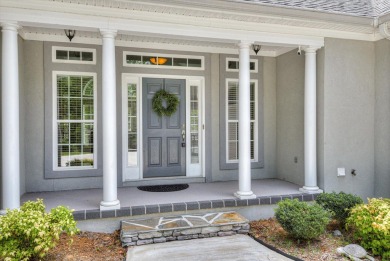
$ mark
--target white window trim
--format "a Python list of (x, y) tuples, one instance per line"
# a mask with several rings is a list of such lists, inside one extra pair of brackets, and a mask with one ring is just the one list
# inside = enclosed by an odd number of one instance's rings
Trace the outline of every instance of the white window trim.
[[(75, 64), (95, 65), (96, 63), (96, 49), (90, 48), (67, 47), (61, 46), (52, 46), (52, 62), (55, 63)], [(67, 60), (57, 59), (56, 56), (56, 52), (57, 50), (70, 51), (88, 52), (92, 52), (93, 53), (93, 57), (92, 61), (85, 61), (79, 60), (81, 61), (73, 60)]]
[[(143, 157), (142, 148), (142, 139), (143, 141), (142, 132), (142, 112), (141, 114), (142, 106), (142, 90), (141, 86), (142, 82), (142, 79), (134, 75), (122, 74), (122, 118), (123, 128), (122, 133), (123, 140), (122, 144), (123, 144), (122, 148), (123, 172), (122, 176), (124, 181), (137, 180), (141, 179)], [(128, 165), (128, 84), (136, 84), (137, 86), (137, 144), (138, 156), (137, 161), (137, 165), (131, 166)]]
[[(123, 66), (126, 67), (150, 68), (164, 69), (168, 69), (189, 70), (204, 70), (204, 60), (205, 60), (204, 56), (183, 55), (175, 54), (153, 53), (140, 52), (136, 52), (124, 51), (123, 54)], [(201, 67), (191, 67), (175, 66), (155, 65), (149, 64), (151, 65), (143, 64), (128, 64), (127, 62), (126, 55), (152, 56), (160, 57), (175, 58), (197, 59), (201, 59)]]
[[(52, 123), (53, 129), (52, 128), (53, 138), (53, 171), (63, 171), (84, 170), (88, 170), (97, 169), (98, 164), (97, 163), (97, 154), (98, 149), (97, 144), (98, 127), (97, 114), (97, 73), (83, 72), (61, 71), (53, 71), (52, 75), (53, 87), (53, 109), (52, 107), (53, 114), (52, 119), (53, 125)], [(62, 167), (58, 167), (58, 129), (57, 122), (58, 124), (57, 115), (57, 75), (80, 76), (92, 76), (94, 80), (94, 120), (92, 121), (94, 125), (94, 144), (93, 142), (94, 150), (94, 163), (93, 167), (86, 166)], [(70, 122), (69, 120), (65, 122)], [(78, 120), (74, 122), (79, 122)]]
[[(229, 61), (232, 61), (239, 62), (239, 58), (227, 57), (226, 60), (226, 67), (225, 67), (227, 72), (239, 72), (239, 69), (229, 69), (228, 65)], [(251, 73), (258, 73), (258, 60), (256, 59), (250, 59), (250, 62), (254, 62), (255, 66), (255, 69), (254, 70), (250, 70)]]
[[(254, 159), (251, 159), (251, 162), (258, 162), (258, 128), (259, 124), (258, 101), (259, 103), (258, 96), (258, 80), (252, 79), (251, 78), (250, 82), (255, 84), (254, 90), (255, 104), (255, 118), (254, 120), (250, 120), (250, 122), (254, 121)], [(228, 116), (228, 83), (233, 81), (239, 83), (239, 79), (233, 78), (226, 78), (225, 85), (225, 94), (226, 92), (225, 99), (225, 132), (226, 130), (225, 137), (225, 147), (226, 159), (226, 163), (239, 163), (239, 160), (229, 160), (229, 140), (228, 125), (229, 121)]]

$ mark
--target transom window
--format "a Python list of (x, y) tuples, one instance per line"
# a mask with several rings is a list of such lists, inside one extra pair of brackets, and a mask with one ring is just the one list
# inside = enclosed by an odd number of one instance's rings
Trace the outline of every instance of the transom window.
[(131, 67), (149, 67), (166, 68), (181, 69), (200, 70), (204, 70), (204, 56), (194, 56), (180, 55), (148, 53), (128, 52), (124, 52), (123, 56), (123, 65)]
[[(239, 128), (238, 124), (239, 120), (239, 81), (236, 79), (226, 79), (226, 105), (227, 103), (226, 112), (226, 149), (226, 158), (228, 163), (233, 163), (238, 162), (239, 158)], [(252, 161), (257, 161), (258, 131), (257, 132), (258, 125), (257, 106), (257, 81), (251, 79), (250, 86), (250, 127), (250, 145), (250, 155)]]
[[(226, 71), (237, 72), (239, 71), (239, 58), (226, 58)], [(249, 66), (250, 68), (250, 72), (257, 73), (258, 71), (258, 60), (256, 59), (251, 59), (250, 62)]]
[(64, 63), (85, 64), (96, 64), (96, 51), (95, 49), (87, 48), (81, 48), (65, 47), (53, 46), (52, 49), (52, 61), (58, 63)]
[(88, 169), (96, 167), (96, 73), (53, 72), (53, 78), (55, 82), (54, 101), (54, 149), (54, 169)]

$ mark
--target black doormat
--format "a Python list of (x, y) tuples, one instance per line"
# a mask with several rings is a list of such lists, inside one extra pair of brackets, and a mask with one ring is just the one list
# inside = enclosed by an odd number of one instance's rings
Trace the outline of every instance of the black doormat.
[(190, 186), (187, 184), (175, 184), (171, 185), (164, 185), (146, 186), (142, 186), (136, 187), (140, 190), (150, 192), (171, 192), (183, 190), (188, 188)]

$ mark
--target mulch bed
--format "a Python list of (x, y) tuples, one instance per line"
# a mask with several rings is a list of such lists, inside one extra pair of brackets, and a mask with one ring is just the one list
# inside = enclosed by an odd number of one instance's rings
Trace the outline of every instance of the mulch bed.
[[(352, 236), (348, 231), (341, 230), (338, 223), (334, 221), (328, 225), (326, 233), (321, 236), (318, 240), (304, 241), (299, 241), (292, 238), (286, 232), (274, 218), (250, 222), (251, 229), (250, 230), (250, 235), (279, 250), (285, 253), (303, 260), (318, 261), (343, 260), (347, 261), (349, 259), (340, 255), (336, 251), (337, 248), (348, 244), (353, 243)], [(333, 236), (333, 231), (339, 229), (344, 236), (338, 237)], [(380, 258), (376, 258), (375, 260), (380, 260)]]
[(70, 237), (65, 234), (62, 235), (56, 247), (49, 252), (44, 259), (46, 261), (62, 260), (71, 261), (80, 261), (78, 260), (87, 261), (121, 261), (125, 258), (127, 249), (122, 247), (119, 238), (119, 230), (111, 234), (103, 233), (83, 232), (73, 237), (73, 243), (69, 243)]

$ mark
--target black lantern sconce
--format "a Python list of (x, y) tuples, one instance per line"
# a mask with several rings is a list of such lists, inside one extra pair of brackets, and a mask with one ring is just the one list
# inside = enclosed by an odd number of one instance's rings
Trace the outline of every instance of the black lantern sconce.
[(256, 55), (257, 55), (261, 48), (261, 45), (255, 44), (254, 45), (253, 43), (252, 48)]
[(76, 31), (77, 30), (64, 29), (66, 30), (64, 30), (67, 37), (68, 37), (69, 41), (71, 41), (75, 35)]

